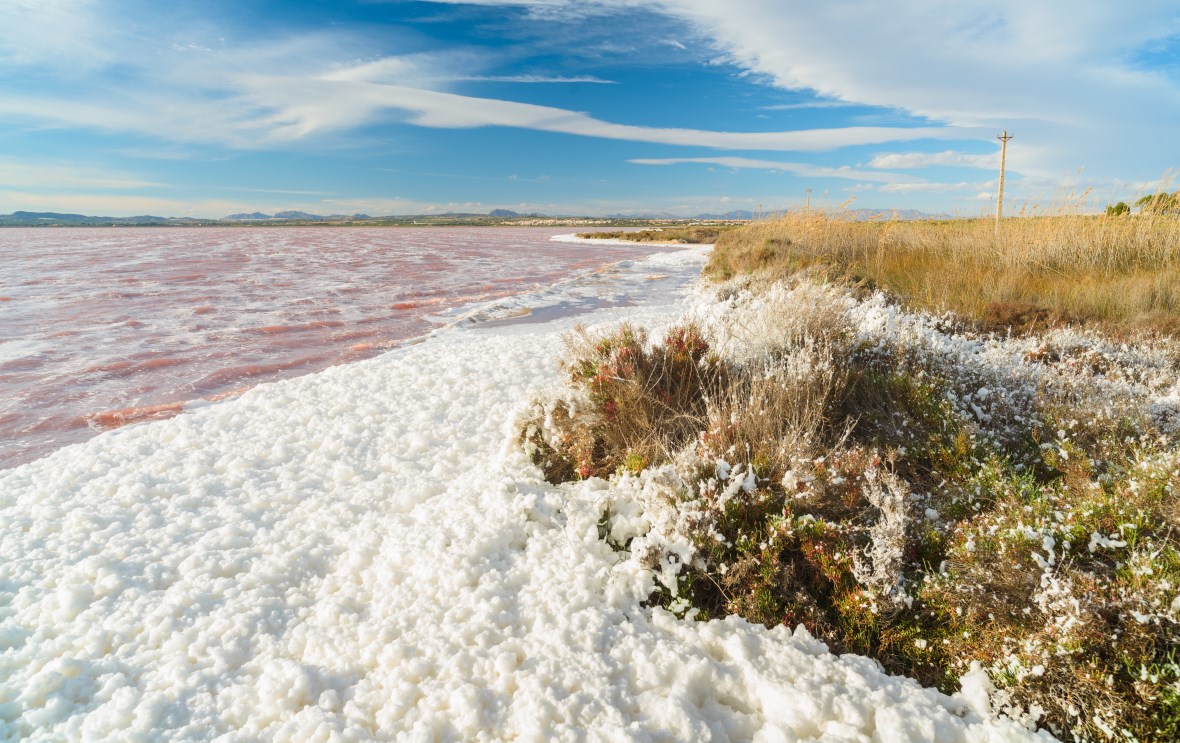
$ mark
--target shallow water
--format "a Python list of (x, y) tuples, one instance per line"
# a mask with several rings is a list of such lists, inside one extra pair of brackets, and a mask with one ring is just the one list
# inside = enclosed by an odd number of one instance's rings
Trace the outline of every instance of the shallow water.
[(0, 229), (0, 468), (12, 467), (110, 428), (140, 420), (172, 416), (190, 401), (230, 397), (252, 386), (371, 356), (451, 322), (515, 322), (580, 312), (612, 304), (627, 260), (662, 251), (668, 247), (554, 242), (549, 238), (570, 229), (522, 228), (307, 228)]

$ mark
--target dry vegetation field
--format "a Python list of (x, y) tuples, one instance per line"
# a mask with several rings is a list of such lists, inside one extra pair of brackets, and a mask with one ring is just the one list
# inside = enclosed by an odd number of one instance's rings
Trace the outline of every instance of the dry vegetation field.
[(1153, 328), (1171, 334), (1180, 333), (1180, 217), (1148, 214), (1109, 216), (1074, 214), (1004, 219), (998, 234), (991, 219), (932, 221), (855, 221), (841, 218), (840, 214), (817, 210), (790, 214), (778, 220), (761, 222), (720, 236), (707, 272), (721, 279), (748, 272), (770, 277), (785, 277), (804, 267), (819, 266), (833, 280), (848, 281), (888, 292), (914, 308), (935, 311), (951, 310), (990, 329), (1024, 331), (1067, 324), (1100, 326), (1113, 333)]
[(626, 558), (649, 568), (658, 579), (650, 603), (697, 619), (735, 614), (770, 626), (803, 624), (834, 651), (870, 655), (889, 669), (952, 693), (964, 682), (990, 685), (994, 710), (1070, 741), (1172, 741), (1180, 739), (1180, 340), (1180, 223), (1175, 218), (1067, 216), (1007, 219), (998, 238), (990, 221), (864, 222), (807, 211), (721, 234), (706, 272), (715, 280), (714, 297), (676, 327), (655, 332), (628, 325), (601, 334), (575, 332), (568, 340), (565, 389), (539, 398), (520, 421), (520, 439), (551, 482), (606, 477), (621, 496), (605, 501), (599, 535)]

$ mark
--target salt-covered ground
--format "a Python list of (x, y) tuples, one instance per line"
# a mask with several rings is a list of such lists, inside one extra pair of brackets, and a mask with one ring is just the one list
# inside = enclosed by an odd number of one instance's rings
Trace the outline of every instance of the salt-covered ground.
[[(510, 439), (513, 416), (538, 388), (555, 381), (564, 320), (491, 329), (459, 326), (381, 357), (254, 389), (237, 399), (194, 409), (176, 418), (114, 431), (0, 475), (0, 735), (8, 740), (762, 740), (1001, 741), (1032, 737), (1013, 722), (983, 719), (980, 693), (953, 698), (882, 673), (871, 659), (834, 656), (802, 631), (769, 630), (737, 619), (696, 623), (640, 607), (651, 580), (599, 540), (597, 527), (608, 484), (598, 480), (560, 489), (546, 484)], [(675, 303), (627, 309), (627, 318), (655, 324), (684, 309)], [(695, 251), (650, 258), (651, 268), (702, 259)], [(580, 320), (616, 320), (613, 311)]]

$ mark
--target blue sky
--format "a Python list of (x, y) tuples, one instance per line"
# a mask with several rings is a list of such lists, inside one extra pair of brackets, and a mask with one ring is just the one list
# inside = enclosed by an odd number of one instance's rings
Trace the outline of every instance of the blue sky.
[(1010, 129), (1006, 202), (1050, 208), (1063, 194), (1090, 191), (1093, 204), (1154, 190), (1180, 162), (1180, 4), (1169, 1), (1043, 0), (853, 0), (823, 3), (782, 0), (485, 0), (473, 2), (186, 0), (1, 0), (0, 5), (0, 214), (20, 209), (125, 216), (137, 214), (220, 216), (238, 211), (397, 214), (505, 209), (566, 215), (665, 210), (682, 214), (784, 208), (801, 204), (809, 187), (815, 203), (973, 214), (989, 209), (996, 187), (999, 131)]

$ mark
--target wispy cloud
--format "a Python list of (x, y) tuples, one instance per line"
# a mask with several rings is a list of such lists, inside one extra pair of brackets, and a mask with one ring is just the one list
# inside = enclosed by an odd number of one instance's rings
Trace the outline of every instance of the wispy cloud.
[(761, 106), (759, 110), (775, 111), (796, 110), (845, 108), (858, 105), (851, 102), (835, 100), (816, 100), (814, 101), (807, 101), (785, 104), (777, 104)]
[(524, 75), (509, 75), (507, 76), (471, 76), (454, 78), (463, 81), (491, 82), (538, 84), (617, 84), (617, 82), (592, 76), (572, 76), (568, 77), (556, 76)]
[[(1063, 6), (1019, 0), (983, 0), (936, 5), (918, 0), (884, 4), (868, 0), (819, 5), (792, 0), (738, 0), (720, 5), (710, 0), (662, 0), (666, 11), (690, 21), (736, 64), (766, 76), (781, 87), (874, 106), (895, 107), (929, 119), (955, 125), (1015, 129), (1017, 136), (1010, 150), (1013, 168), (1050, 173), (1082, 165), (1107, 171), (1158, 167), (1180, 159), (1180, 147), (1169, 133), (1180, 114), (1180, 87), (1161, 75), (1126, 65), (1128, 51), (1180, 33), (1180, 20), (1174, 3), (1152, 0), (1130, 6), (1093, 2)], [(1147, 149), (1143, 140), (1159, 144)]]
[(800, 151), (818, 152), (847, 146), (933, 139), (969, 139), (989, 136), (977, 130), (948, 127), (850, 127), (768, 132), (731, 132), (681, 128), (650, 127), (613, 123), (567, 109), (456, 94), (420, 88), (316, 77), (290, 77), (253, 74), (237, 76), (219, 98), (197, 101), (165, 92), (154, 98), (67, 101), (41, 96), (0, 98), (0, 115), (110, 131), (130, 131), (182, 141), (219, 143), (240, 148), (278, 146), (315, 136), (341, 132), (396, 117), (417, 126), (439, 128), (510, 127), (606, 139), (735, 150)]
[[(1174, 136), (1174, 122), (1180, 119), (1180, 78), (1134, 64), (1136, 53), (1180, 38), (1180, 11), (1172, 0), (1145, 0), (1131, 5), (1097, 2), (1066, 5), (1018, 0), (966, 0), (950, 4), (913, 0), (884, 3), (875, 0), (817, 3), (803, 0), (653, 0), (644, 6), (687, 23), (725, 60), (787, 91), (807, 91), (827, 99), (900, 110), (936, 122), (956, 126), (1015, 130), (1016, 138), (1010, 146), (1010, 168), (1046, 176), (1081, 166), (1109, 175), (1142, 178), (1180, 162), (1180, 140)], [(577, 18), (588, 12), (584, 3), (571, 0), (480, 0), (481, 4), (520, 6), (555, 17), (564, 11)], [(595, 12), (632, 7), (632, 0), (590, 2)]]
[(826, 167), (803, 163), (785, 162), (728, 156), (724, 157), (681, 158), (644, 158), (627, 160), (631, 163), (645, 165), (706, 164), (738, 169), (759, 169), (785, 173), (814, 178), (834, 178), (892, 183), (907, 182), (915, 179), (902, 175), (861, 170), (845, 167)]
[[(1008, 163), (1013, 192), (1072, 183), (1060, 175), (1085, 164), (1087, 177), (1075, 181), (1109, 190), (1149, 179), (1180, 162), (1180, 141), (1172, 133), (1180, 115), (1180, 80), (1172, 72), (1144, 67), (1140, 50), (1174, 43), (1180, 35), (1180, 11), (1173, 0), (1143, 0), (1130, 6), (1094, 2), (1063, 6), (1019, 0), (968, 0), (943, 6), (920, 0), (808, 3), (798, 0), (471, 0), (467, 4), (516, 6), (514, 12), (478, 13), (462, 7), (446, 16), (511, 19), (510, 34), (485, 45), (484, 28), (454, 38), (396, 24), (314, 25), (283, 19), (261, 25), (234, 20), (191, 0), (161, 5), (139, 0), (0, 0), (0, 122), (31, 143), (61, 137), (51, 130), (109, 133), (107, 156), (137, 151), (140, 157), (208, 159), (229, 156), (240, 171), (278, 155), (241, 156), (236, 150), (319, 151), (380, 145), (385, 153), (462, 136), (409, 131), (406, 126), (453, 130), (501, 127), (650, 145), (654, 156), (633, 163), (764, 170), (802, 178), (839, 178), (883, 193), (960, 195), (990, 189), (945, 168), (995, 169), (994, 136), (1002, 127), (1014, 131)], [(713, 66), (709, 78), (726, 75), (759, 94), (725, 110), (654, 111), (629, 99), (628, 75), (614, 71), (639, 60), (640, 49), (665, 59)], [(30, 195), (87, 191), (96, 194), (163, 188), (130, 170), (52, 160), (39, 164), (13, 157), (0, 162), (0, 187)], [(756, 132), (750, 107), (766, 102), (767, 85), (786, 91), (771, 111), (817, 109), (815, 129)], [(522, 101), (551, 102), (561, 84), (599, 86), (583, 98), (587, 110)], [(260, 198), (307, 197), (307, 211), (321, 211), (314, 194), (261, 191)], [(197, 164), (155, 162), (148, 173), (197, 171)], [(507, 172), (489, 159), (480, 178)], [(833, 151), (835, 155), (794, 157), (775, 153)], [(508, 94), (485, 83), (521, 84)], [(574, 64), (563, 48), (588, 51)], [(641, 177), (657, 183), (663, 175), (648, 169)], [(266, 178), (243, 178), (243, 184), (268, 183)], [(608, 109), (605, 100), (627, 101)]]
[(0, 67), (14, 68), (19, 66), (49, 64), (79, 72), (108, 64), (114, 58), (114, 50), (103, 44), (103, 25), (95, 0), (6, 0), (0, 6)]
[(294, 190), (288, 189), (258, 188), (231, 186), (219, 186), (216, 190), (252, 193), (290, 195), (317, 196), (326, 196), (330, 192), (313, 190)]
[(238, 209), (239, 205), (229, 200), (180, 200), (132, 194), (108, 194), (85, 191), (54, 192), (0, 189), (0, 201), (13, 210), (75, 212), (98, 216), (142, 215), (151, 214), (158, 216), (207, 216), (228, 214)]
[[(819, 151), (855, 145), (935, 139), (958, 139), (984, 136), (965, 128), (860, 126), (791, 131), (739, 132), (620, 124), (568, 109), (454, 93), (447, 88), (456, 81), (482, 78), (521, 82), (607, 82), (588, 76), (571, 78), (513, 75), (501, 77), (461, 74), (480, 63), (479, 55), (462, 50), (398, 55), (368, 55), (356, 39), (342, 33), (312, 32), (244, 44), (211, 32), (182, 44), (162, 39), (144, 46), (127, 18), (105, 23), (99, 15), (82, 14), (96, 26), (79, 32), (85, 41), (96, 33), (110, 34), (106, 46), (126, 48), (118, 61), (124, 84), (84, 86), (61, 96), (44, 90), (12, 91), (0, 98), (0, 118), (51, 125), (134, 133), (183, 143), (210, 143), (239, 148), (279, 147), (310, 139), (341, 134), (378, 122), (397, 121), (433, 128), (509, 127), (605, 139), (734, 150)], [(44, 39), (25, 41), (17, 62), (45, 55)], [(596, 12), (619, 8), (616, 2), (598, 2), (574, 12)], [(93, 8), (82, 0), (55, 0), (80, 12)], [(563, 5), (543, 2), (532, 5), (557, 12)], [(0, 11), (0, 23), (14, 15)]]
[(895, 182), (879, 186), (877, 190), (886, 193), (940, 193), (978, 189), (994, 185), (993, 180), (983, 182), (959, 182), (951, 183), (929, 182)]
[(884, 169), (917, 169), (933, 166), (964, 166), (989, 169), (997, 169), (999, 165), (999, 153), (975, 154), (948, 150), (934, 153), (919, 152), (899, 153), (882, 153), (873, 157), (869, 163), (869, 167)]
[(129, 174), (93, 166), (82, 166), (74, 164), (48, 160), (0, 159), (0, 184), (20, 184), (22, 188), (84, 189), (103, 190), (130, 190), (160, 187), (161, 184)]

